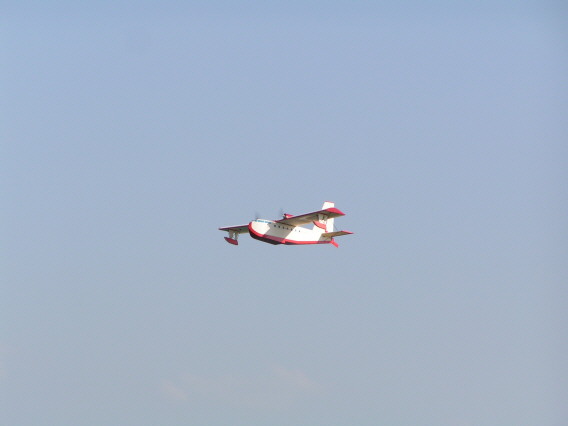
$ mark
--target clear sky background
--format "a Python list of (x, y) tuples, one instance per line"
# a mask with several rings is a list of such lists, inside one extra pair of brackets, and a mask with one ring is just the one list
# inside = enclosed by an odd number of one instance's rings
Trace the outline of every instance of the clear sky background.
[[(173, 1), (7, 2), (0, 3), (0, 176), (1, 182), (0, 423), (8, 425), (433, 425), (568, 425), (568, 273), (568, 172), (568, 10), (560, 1), (417, 2), (177, 2)], [(334, 246), (270, 246), (242, 236), (238, 247), (227, 244), (217, 227), (249, 222), (257, 213), (266, 218), (317, 210), (328, 199), (347, 214), (335, 226), (355, 232)]]

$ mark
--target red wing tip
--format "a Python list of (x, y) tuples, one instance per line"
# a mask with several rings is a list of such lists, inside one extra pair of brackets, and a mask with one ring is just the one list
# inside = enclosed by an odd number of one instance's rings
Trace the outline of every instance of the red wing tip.
[(228, 237), (224, 237), (227, 242), (234, 245), (238, 245), (238, 241), (235, 239), (230, 238)]
[(331, 213), (334, 213), (340, 215), (346, 215), (338, 209), (334, 207), (330, 207), (332, 208), (328, 208), (324, 210), (327, 211)]

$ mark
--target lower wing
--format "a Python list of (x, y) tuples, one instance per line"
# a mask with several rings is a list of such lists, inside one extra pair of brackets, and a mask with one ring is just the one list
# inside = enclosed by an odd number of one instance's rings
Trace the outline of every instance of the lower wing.
[(246, 225), (240, 225), (225, 227), (218, 228), (219, 230), (226, 231), (231, 231), (231, 232), (239, 234), (248, 232), (248, 224), (244, 224)]

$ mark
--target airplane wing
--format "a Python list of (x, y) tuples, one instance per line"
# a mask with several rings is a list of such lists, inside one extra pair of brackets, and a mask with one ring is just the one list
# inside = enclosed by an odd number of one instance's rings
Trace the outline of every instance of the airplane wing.
[(323, 215), (329, 218), (333, 218), (345, 215), (340, 210), (334, 207), (331, 207), (326, 209), (309, 213), (299, 215), (275, 221), (275, 222), (292, 226), (299, 226), (317, 221), (319, 221), (319, 215)]
[(248, 224), (244, 224), (246, 225), (240, 225), (225, 227), (219, 228), (219, 230), (226, 231), (231, 231), (238, 234), (244, 233), (248, 232)]
[(244, 233), (248, 232), (248, 224), (244, 225), (239, 225), (219, 228), (219, 230), (226, 231), (228, 231), (229, 235), (230, 236), (224, 238), (229, 243), (234, 245), (238, 245), (238, 235)]

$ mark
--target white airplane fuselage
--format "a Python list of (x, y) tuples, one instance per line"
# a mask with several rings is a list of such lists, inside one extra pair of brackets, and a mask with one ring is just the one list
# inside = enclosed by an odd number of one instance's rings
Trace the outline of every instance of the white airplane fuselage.
[(332, 238), (322, 236), (323, 230), (317, 229), (310, 229), (300, 226), (292, 226), (265, 219), (257, 219), (249, 223), (248, 227), (250, 236), (257, 240), (272, 244), (286, 244), (290, 245), (311, 244), (326, 244), (334, 242)]
[(238, 235), (248, 232), (251, 237), (260, 241), (276, 245), (282, 244), (291, 245), (322, 244), (330, 244), (338, 248), (338, 244), (333, 238), (353, 233), (349, 231), (341, 230), (334, 231), (334, 219), (345, 214), (335, 207), (333, 202), (326, 201), (320, 210), (297, 215), (285, 214), (278, 220), (257, 219), (246, 224), (222, 227), (218, 230), (229, 232), (224, 240), (233, 245), (238, 245)]

